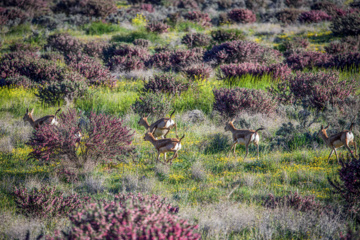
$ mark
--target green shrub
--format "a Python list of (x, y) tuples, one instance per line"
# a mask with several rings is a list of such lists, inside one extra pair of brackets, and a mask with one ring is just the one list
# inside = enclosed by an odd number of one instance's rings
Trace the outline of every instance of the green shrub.
[(86, 26), (85, 27), (86, 34), (93, 35), (99, 35), (106, 34), (123, 30), (119, 25), (106, 23), (100, 22), (92, 22), (92, 23)]

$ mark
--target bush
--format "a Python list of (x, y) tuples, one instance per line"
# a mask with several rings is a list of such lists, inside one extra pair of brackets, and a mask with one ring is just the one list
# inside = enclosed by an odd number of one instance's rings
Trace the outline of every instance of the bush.
[(147, 62), (147, 66), (149, 67), (158, 68), (163, 70), (167, 70), (171, 68), (170, 57), (171, 57), (171, 53), (168, 51), (164, 51), (162, 52), (156, 53), (150, 57), (149, 61)]
[(274, 64), (266, 66), (261, 64), (255, 63), (247, 63), (238, 64), (238, 65), (234, 64), (224, 65), (220, 66), (221, 75), (220, 73), (218, 77), (222, 80), (233, 81), (245, 75), (251, 75), (257, 77), (261, 77), (265, 75), (269, 75), (275, 79), (283, 79), (291, 74), (291, 69), (287, 65), (283, 64)]
[(251, 23), (256, 22), (256, 16), (251, 10), (245, 9), (232, 9), (228, 14), (229, 18), (234, 21), (238, 23)]
[(81, 52), (82, 48), (82, 45), (80, 41), (76, 38), (66, 33), (59, 33), (51, 35), (50, 35), (47, 40), (47, 47), (51, 47), (52, 50), (57, 50), (63, 53), (64, 54), (77, 53)]
[(324, 53), (316, 52), (307, 51), (309, 52), (295, 52), (286, 58), (286, 63), (293, 69), (298, 70), (302, 70), (306, 68), (309, 69), (326, 66), (332, 61), (332, 56), (328, 54)]
[(299, 37), (296, 37), (290, 40), (286, 40), (282, 43), (282, 47), (283, 45), (285, 51), (290, 51), (300, 49), (306, 49), (309, 45), (310, 43), (308, 39)]
[[(21, 0), (6, 0), (1, 2), (3, 6), (11, 7), (15, 7), (21, 9), (23, 13), (24, 13), (30, 17), (35, 17), (43, 15), (50, 13), (50, 8), (49, 3), (45, 0), (25, 0), (27, 1)], [(19, 16), (23, 14), (19, 12), (19, 10), (14, 11), (19, 14)], [(16, 16), (16, 14), (13, 15)]]
[(112, 13), (115, 13), (117, 10), (116, 5), (114, 0), (60, 0), (55, 7), (54, 10), (56, 12), (66, 13), (68, 15), (82, 14), (91, 17), (99, 17), (104, 18)]
[(100, 21), (101, 22), (93, 22), (89, 24), (89, 25), (85, 27), (86, 34), (91, 35), (101, 35), (110, 33), (115, 32), (117, 32), (121, 30), (121, 27), (118, 25), (109, 23), (105, 23)]
[(330, 15), (333, 15), (333, 17), (336, 13), (336, 11), (338, 8), (336, 4), (332, 2), (324, 1), (320, 1), (322, 2), (317, 2), (311, 5), (311, 10), (321, 10), (325, 12)]
[(161, 94), (155, 93), (148, 93), (139, 97), (133, 105), (132, 108), (134, 109), (135, 113), (137, 113), (142, 116), (143, 115), (147, 115), (152, 114), (150, 115), (155, 116), (159, 117), (162, 116), (170, 110), (171, 106), (171, 104), (167, 96)]
[(40, 50), (40, 47), (34, 45), (29, 43), (24, 43), (19, 42), (12, 44), (9, 48), (11, 52), (26, 51), (32, 52), (36, 52)]
[(346, 36), (350, 35), (354, 36), (360, 34), (360, 14), (358, 13), (352, 13), (354, 14), (349, 14), (344, 16), (338, 17), (334, 17), (330, 26), (331, 31), (336, 35), (342, 35)]
[(270, 92), (276, 94), (280, 102), (292, 102), (299, 103), (306, 101), (309, 106), (318, 110), (323, 110), (329, 103), (333, 106), (337, 106), (347, 97), (355, 93), (355, 80), (339, 80), (339, 74), (335, 72), (326, 73), (322, 72), (312, 73), (307, 73), (297, 72), (295, 75), (279, 83), (277, 87), (278, 92), (271, 88)]
[(203, 13), (198, 11), (188, 11), (184, 16), (185, 19), (191, 21), (195, 22), (200, 25), (204, 27), (211, 26), (211, 20), (208, 14), (207, 13)]
[(150, 13), (153, 13), (154, 11), (153, 5), (151, 4), (141, 4), (140, 6), (141, 10), (146, 11)]
[[(79, 114), (75, 109), (72, 109), (59, 115), (59, 125), (55, 127), (51, 125), (42, 124), (32, 136), (27, 144), (33, 149), (29, 156), (30, 159), (36, 159), (43, 162), (53, 162), (61, 159), (63, 163), (67, 162), (73, 165), (77, 168), (83, 167), (86, 163), (91, 162), (95, 164), (104, 161), (114, 160), (117, 157), (129, 152), (131, 150), (130, 145), (132, 141), (132, 135), (131, 130), (126, 127), (120, 119), (107, 115), (91, 113), (86, 120), (86, 124), (80, 129), (79, 124)], [(80, 140), (76, 135), (80, 130), (83, 136)]]
[(88, 55), (92, 57), (101, 58), (103, 57), (103, 50), (109, 46), (109, 43), (105, 41), (89, 41), (91, 42), (84, 43), (83, 46), (83, 52)]
[[(130, 195), (119, 195), (115, 197), (115, 201), (109, 202), (99, 202), (89, 204), (86, 209), (82, 209), (70, 216), (71, 228), (65, 239), (75, 239), (79, 236), (90, 239), (95, 238), (95, 236), (105, 236), (109, 239), (123, 239), (127, 240), (134, 239), (158, 239), (160, 235), (164, 239), (184, 239), (193, 240), (200, 239), (201, 235), (194, 232), (198, 227), (197, 225), (190, 225), (187, 221), (180, 219), (176, 214), (179, 208), (170, 206), (165, 200), (155, 195), (151, 196), (144, 196), (140, 194), (136, 195), (128, 194)], [(64, 239), (58, 235), (55, 239)]]
[(73, 70), (78, 72), (85, 77), (90, 85), (101, 86), (99, 85), (112, 87), (116, 84), (116, 79), (112, 76), (110, 72), (107, 68), (103, 66), (101, 62), (84, 54), (69, 54), (66, 59), (69, 67)]
[(161, 33), (159, 34), (168, 32), (168, 29), (171, 27), (169, 26), (165, 23), (159, 22), (151, 22), (153, 23), (148, 23), (146, 26), (147, 31), (152, 32)]
[(61, 80), (57, 80), (49, 82), (43, 83), (38, 89), (38, 93), (35, 95), (43, 102), (49, 104), (57, 104), (64, 100), (68, 103), (79, 97), (83, 96), (86, 92), (88, 88), (85, 78), (81, 75), (75, 72), (66, 72), (59, 75)]
[(203, 58), (203, 49), (195, 48), (191, 50), (177, 50), (171, 54), (170, 58), (170, 62), (172, 66), (172, 68), (176, 71), (181, 71), (186, 68), (195, 64), (201, 63)]
[(144, 48), (148, 48), (151, 43), (149, 40), (143, 39), (138, 39), (134, 40), (133, 44), (137, 46), (143, 47)]
[(210, 66), (203, 64), (197, 64), (199, 65), (194, 65), (184, 69), (184, 71), (187, 77), (192, 81), (201, 81), (206, 80), (209, 78), (212, 71), (212, 69)]
[(274, 195), (270, 194), (268, 196), (264, 204), (265, 207), (270, 208), (280, 208), (289, 207), (295, 209), (295, 210), (304, 212), (323, 211), (323, 206), (319, 203), (315, 201), (315, 196), (303, 196), (299, 195), (296, 191), (295, 193), (290, 192), (290, 194), (282, 197), (274, 197)]
[(303, 6), (306, 2), (305, 0), (286, 0), (285, 3), (287, 7), (295, 8), (299, 8)]
[(51, 188), (43, 187), (39, 190), (35, 188), (30, 192), (25, 188), (19, 188), (19, 189), (15, 187), (14, 195), (16, 206), (19, 212), (23, 214), (28, 217), (36, 217), (40, 218), (53, 217), (63, 217), (67, 215), (73, 211), (80, 208), (88, 202), (89, 198), (81, 198), (77, 195), (73, 194), (66, 196), (62, 192), (56, 191), (55, 187)]
[(213, 46), (213, 48), (205, 53), (204, 57), (205, 61), (209, 62), (214, 61), (218, 64), (225, 63), (234, 63), (251, 62), (268, 63), (272, 63), (276, 61), (281, 61), (281, 54), (279, 51), (269, 48), (261, 46), (257, 43), (244, 41), (233, 41), (229, 42), (226, 42), (222, 44)]
[(328, 44), (330, 45), (324, 47), (326, 52), (326, 53), (334, 55), (344, 53), (350, 52), (354, 52), (358, 50), (357, 46), (352, 46), (348, 44), (345, 42), (332, 42)]
[(25, 23), (30, 17), (27, 13), (19, 8), (15, 7), (11, 7), (5, 8), (0, 7), (0, 13), (1, 25), (3, 26), (7, 25), (8, 26), (16, 26), (20, 24)]
[(29, 88), (33, 86), (33, 82), (28, 78), (24, 76), (12, 76), (14, 77), (9, 77), (5, 79), (0, 79), (0, 86), (11, 86), (18, 87)]
[(223, 115), (229, 117), (233, 117), (240, 113), (241, 111), (245, 111), (251, 113), (262, 113), (267, 115), (271, 115), (275, 110), (277, 105), (270, 94), (262, 90), (248, 89), (236, 87), (237, 88), (231, 89), (222, 88), (213, 90), (215, 101), (213, 106), (213, 110), (219, 111)]
[(185, 44), (189, 48), (200, 47), (204, 47), (209, 45), (211, 40), (210, 36), (200, 33), (191, 33), (187, 34), (182, 38), (181, 43)]
[(182, 91), (186, 91), (188, 88), (188, 84), (185, 84), (180, 81), (176, 80), (175, 76), (172, 74), (160, 74), (148, 79), (150, 80), (146, 83), (145, 83), (143, 91), (145, 92), (160, 93), (168, 93), (173, 95), (178, 94), (180, 95)]
[(360, 220), (360, 163), (360, 159), (347, 159), (341, 158), (340, 160), (341, 168), (338, 170), (340, 181), (328, 179), (329, 182), (336, 194), (340, 195), (343, 200), (344, 200), (345, 204), (344, 204), (346, 208), (350, 213), (355, 215), (358, 221)]
[(219, 29), (221, 30), (212, 31), (211, 34), (213, 40), (219, 43), (222, 43), (228, 41), (241, 40), (245, 40), (245, 36), (243, 32), (241, 30), (235, 29), (223, 30), (225, 29)]
[(198, 8), (198, 4), (193, 0), (175, 0), (173, 3), (173, 5), (179, 8), (190, 9), (196, 9)]
[(303, 23), (315, 23), (323, 21), (327, 21), (332, 19), (332, 17), (327, 14), (327, 13), (320, 10), (313, 10), (306, 12), (302, 12), (299, 16), (299, 21)]
[(299, 16), (302, 11), (297, 9), (285, 9), (276, 13), (275, 17), (276, 17), (278, 21), (283, 23), (286, 24), (290, 24), (295, 23), (298, 19)]
[(349, 70), (353, 68), (355, 69), (359, 69), (360, 65), (360, 53), (358, 52), (348, 52), (340, 54), (334, 56), (332, 59), (332, 61), (326, 66), (330, 67), (334, 67), (338, 69), (346, 70), (347, 69)]
[(46, 60), (58, 62), (65, 62), (65, 58), (64, 58), (63, 54), (56, 52), (46, 52), (42, 54), (41, 57), (42, 58)]

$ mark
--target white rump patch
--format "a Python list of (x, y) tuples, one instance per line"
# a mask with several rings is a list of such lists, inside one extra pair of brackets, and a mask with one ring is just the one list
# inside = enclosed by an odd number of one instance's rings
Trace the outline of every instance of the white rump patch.
[(165, 128), (168, 128), (174, 125), (176, 123), (171, 119), (169, 119), (166, 123)]
[(348, 141), (348, 143), (354, 141), (354, 136), (352, 132), (347, 132), (346, 134), (346, 138)]
[(57, 122), (55, 118), (53, 118), (50, 124), (50, 125), (54, 125), (57, 126), (59, 124), (58, 121)]
[(174, 151), (175, 150), (177, 151), (181, 149), (181, 143), (177, 143), (174, 147)]

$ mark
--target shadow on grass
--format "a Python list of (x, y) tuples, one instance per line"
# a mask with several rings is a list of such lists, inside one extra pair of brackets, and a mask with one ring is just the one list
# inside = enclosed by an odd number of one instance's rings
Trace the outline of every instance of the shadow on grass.
[(223, 134), (218, 133), (210, 136), (208, 141), (206, 143), (205, 141), (205, 146), (204, 153), (207, 154), (214, 154), (222, 152), (229, 151), (230, 147), (229, 141), (227, 136)]

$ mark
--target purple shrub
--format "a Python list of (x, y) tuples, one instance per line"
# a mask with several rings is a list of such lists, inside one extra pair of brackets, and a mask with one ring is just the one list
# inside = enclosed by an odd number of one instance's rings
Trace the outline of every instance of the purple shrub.
[(283, 44), (282, 44), (285, 50), (286, 51), (290, 51), (298, 49), (306, 49), (310, 44), (309, 40), (305, 38), (298, 37), (292, 38), (294, 39), (284, 41)]
[(168, 32), (168, 29), (171, 27), (165, 23), (159, 22), (151, 22), (153, 23), (148, 23), (146, 26), (147, 31), (152, 32), (161, 33), (159, 34)]
[[(55, 127), (51, 125), (44, 124), (33, 134), (27, 144), (33, 148), (32, 152), (28, 155), (32, 159), (36, 159), (43, 162), (51, 162), (59, 159), (64, 159), (78, 168), (83, 167), (85, 163), (90, 162), (96, 164), (102, 161), (112, 160), (125, 153), (131, 151), (130, 145), (132, 141), (132, 135), (131, 130), (126, 127), (120, 119), (108, 115), (91, 113), (88, 117), (86, 127), (80, 128), (78, 122), (79, 117), (78, 113), (75, 109), (72, 109), (59, 115), (59, 125)], [(76, 134), (80, 131), (84, 137), (79, 139)]]
[(144, 48), (148, 48), (151, 43), (149, 40), (143, 39), (135, 39), (133, 42), (134, 45)]
[(153, 13), (154, 11), (153, 5), (151, 4), (141, 4), (140, 7), (141, 10), (146, 11), (150, 13)]
[(63, 54), (56, 52), (46, 52), (41, 55), (41, 58), (51, 61), (60, 62), (65, 62), (65, 58), (64, 58)]
[(240, 23), (251, 23), (256, 22), (256, 17), (255, 12), (254, 14), (251, 10), (245, 9), (232, 9), (228, 14), (229, 18), (235, 22)]
[(162, 93), (168, 93), (173, 95), (178, 94), (180, 95), (182, 91), (186, 91), (188, 88), (188, 84), (185, 84), (178, 80), (176, 78), (173, 74), (159, 74), (161, 75), (156, 75), (153, 77), (149, 79), (147, 83), (145, 83), (143, 91), (145, 92)]
[(76, 53), (81, 52), (83, 46), (82, 45), (80, 41), (76, 38), (66, 33), (58, 33), (56, 34), (50, 35), (47, 40), (47, 46), (52, 48), (50, 49), (55, 50), (56, 50), (63, 53), (64, 54)]
[(279, 22), (286, 24), (290, 24), (295, 23), (298, 19), (299, 16), (302, 11), (297, 9), (284, 9), (278, 12), (277, 12), (275, 16)]
[(332, 60), (328, 65), (328, 67), (334, 67), (338, 69), (349, 69), (353, 68), (358, 69), (360, 66), (360, 53), (358, 52), (347, 52), (345, 53), (339, 54), (334, 56), (332, 59)]
[(215, 61), (217, 64), (228, 63), (257, 62), (261, 63), (265, 63), (277, 61), (281, 60), (281, 53), (278, 51), (270, 48), (264, 47), (258, 44), (253, 42), (241, 41), (232, 41), (230, 42), (226, 42), (222, 44), (213, 46), (213, 48), (205, 53), (204, 57), (205, 61), (210, 61), (208, 62)]
[(195, 48), (191, 50), (177, 50), (171, 54), (170, 59), (170, 63), (172, 64), (172, 68), (176, 71), (181, 71), (186, 68), (195, 64), (201, 63), (203, 58), (203, 53), (204, 53), (203, 49), (199, 48)]
[(323, 21), (329, 21), (333, 18), (330, 16), (325, 12), (320, 10), (313, 10), (306, 12), (302, 12), (299, 16), (299, 21), (303, 23), (315, 23)]
[(344, 16), (342, 16), (334, 17), (330, 26), (330, 28), (334, 35), (347, 36), (356, 36), (360, 34), (360, 14), (358, 13), (351, 13), (353, 14), (348, 14)]
[(114, 0), (60, 0), (57, 4), (54, 9), (55, 12), (60, 12), (68, 14), (80, 14), (85, 15), (91, 17), (97, 17), (104, 18), (111, 14), (116, 12), (117, 10), (116, 4)]
[(285, 4), (287, 7), (294, 8), (299, 8), (303, 6), (306, 2), (305, 0), (285, 0)]
[(338, 7), (335, 3), (327, 1), (320, 1), (322, 2), (317, 2), (311, 5), (311, 10), (320, 10), (325, 12), (330, 15), (335, 15), (338, 8)]
[(26, 22), (30, 17), (27, 13), (19, 8), (15, 7), (10, 7), (4, 8), (0, 7), (0, 19), (2, 19), (0, 23), (5, 26), (6, 25), (10, 25), (20, 24)]
[(245, 62), (247, 63), (242, 63), (237, 65), (235, 64), (224, 65), (220, 66), (221, 75), (220, 73), (218, 77), (222, 80), (232, 81), (240, 78), (245, 75), (251, 75), (257, 77), (261, 77), (265, 75), (269, 75), (275, 79), (283, 79), (291, 74), (291, 69), (287, 65), (283, 64), (272, 64), (268, 66), (256, 63), (249, 63)]
[(311, 69), (313, 68), (327, 66), (332, 60), (332, 56), (328, 54), (324, 53), (307, 51), (308, 52), (295, 52), (291, 54), (286, 58), (286, 62), (292, 69), (297, 70), (302, 70), (306, 68)]
[(271, 209), (282, 207), (287, 207), (292, 208), (299, 211), (306, 212), (318, 211), (322, 212), (324, 207), (319, 203), (320, 202), (315, 201), (315, 196), (303, 196), (299, 195), (296, 191), (295, 193), (290, 192), (290, 194), (282, 197), (274, 197), (274, 195), (269, 193), (268, 197), (264, 203), (264, 206), (268, 208), (273, 208)]
[(12, 76), (14, 77), (9, 77), (4, 79), (0, 79), (0, 86), (11, 86), (18, 87), (29, 88), (33, 86), (33, 82), (28, 78), (24, 76)]
[(74, 183), (78, 182), (78, 173), (70, 170), (63, 167), (64, 168), (57, 169), (56, 171), (56, 175), (59, 179), (64, 181), (68, 183)]
[(188, 48), (201, 47), (205, 47), (209, 45), (211, 40), (211, 37), (205, 34), (199, 33), (190, 33), (188, 34), (187, 34), (182, 38), (181, 43), (185, 44)]
[(324, 47), (326, 52), (329, 54), (335, 55), (338, 54), (350, 52), (354, 52), (358, 50), (357, 46), (352, 46), (349, 44), (345, 42), (332, 42), (328, 44), (330, 45)]
[(360, 159), (347, 159), (341, 158), (340, 161), (341, 167), (338, 171), (340, 181), (334, 180), (334, 181), (328, 178), (328, 180), (333, 189), (336, 194), (340, 195), (343, 200), (344, 200), (346, 209), (351, 213), (355, 215), (358, 221), (360, 220)]
[[(168, 204), (166, 200), (154, 195), (150, 197), (139, 194), (135, 195), (122, 195), (116, 196), (115, 201), (109, 202), (99, 202), (89, 204), (86, 209), (80, 209), (77, 213), (70, 216), (71, 228), (65, 239), (75, 239), (82, 238), (86, 239), (101, 238), (120, 240), (141, 239), (181, 239), (194, 240), (201, 239), (201, 235), (195, 232), (198, 226), (189, 224), (186, 220), (182, 220), (176, 215), (177, 209)], [(58, 235), (51, 239), (64, 239)]]
[(197, 5), (196, 1), (192, 0), (175, 0), (173, 3), (173, 5), (179, 8), (190, 9), (197, 9), (198, 7), (198, 3)]
[(49, 82), (45, 82), (45, 83), (39, 86), (38, 91), (36, 95), (41, 101), (48, 104), (52, 104), (52, 105), (61, 103), (63, 100), (69, 103), (75, 99), (84, 96), (88, 89), (88, 86), (86, 80), (83, 76), (76, 72), (66, 71), (58, 75), (59, 78)]
[(210, 77), (212, 70), (213, 69), (209, 66), (205, 64), (197, 64), (184, 69), (185, 70), (183, 70), (187, 77), (192, 81), (201, 81), (206, 80)]
[(338, 73), (334, 72), (326, 73), (322, 72), (312, 73), (307, 73), (297, 72), (296, 74), (278, 84), (277, 91), (273, 89), (269, 91), (275, 94), (280, 102), (300, 102), (306, 100), (310, 106), (318, 110), (323, 110), (328, 103), (334, 106), (336, 106), (347, 97), (355, 93), (355, 80), (348, 81), (346, 80), (340, 81)]
[(199, 24), (204, 27), (211, 26), (211, 20), (208, 14), (207, 13), (203, 13), (199, 11), (190, 11), (185, 14), (184, 15), (184, 19), (195, 22)]
[[(9, 7), (15, 7), (20, 9), (27, 15), (31, 17), (35, 17), (43, 15), (50, 13), (50, 7), (48, 1), (44, 0), (25, 0), (27, 1), (21, 0), (7, 0), (2, 2), (3, 5)], [(18, 12), (18, 10), (15, 11)]]
[(241, 40), (245, 40), (245, 37), (243, 32), (239, 30), (235, 29), (230, 30), (226, 30), (220, 29), (221, 30), (212, 31), (211, 34), (213, 40), (219, 43), (227, 42), (228, 41)]
[(73, 70), (78, 72), (82, 75), (87, 79), (89, 84), (97, 86), (103, 85), (112, 87), (116, 84), (116, 79), (112, 76), (108, 68), (104, 67), (101, 62), (84, 54), (69, 54), (66, 59), (69, 67)]
[(14, 195), (16, 206), (18, 211), (23, 214), (29, 217), (36, 217), (40, 218), (53, 217), (62, 217), (67, 215), (73, 211), (80, 208), (89, 202), (89, 198), (82, 198), (75, 194), (67, 196), (60, 192), (56, 191), (55, 187), (51, 188), (42, 187), (41, 189), (34, 189), (30, 192), (25, 188), (15, 188)]
[(92, 57), (101, 58), (103, 57), (103, 52), (106, 47), (108, 47), (109, 43), (105, 41), (89, 41), (91, 42), (84, 43), (83, 46), (83, 53), (84, 53)]
[(171, 68), (170, 57), (171, 57), (171, 53), (168, 51), (164, 51), (162, 52), (156, 53), (150, 57), (149, 61), (147, 62), (147, 66), (149, 67), (161, 69), (166, 70)]
[(262, 90), (248, 89), (236, 87), (237, 88), (230, 89), (222, 88), (213, 90), (215, 101), (213, 107), (213, 109), (228, 117), (234, 117), (242, 111), (253, 113), (262, 113), (267, 115), (271, 115), (275, 110), (277, 105), (272, 96), (266, 92)]

